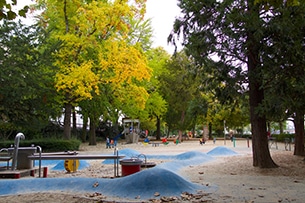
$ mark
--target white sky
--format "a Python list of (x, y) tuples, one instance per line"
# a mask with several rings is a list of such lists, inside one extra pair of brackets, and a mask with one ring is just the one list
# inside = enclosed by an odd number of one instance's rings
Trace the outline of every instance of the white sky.
[[(147, 0), (147, 11), (145, 16), (146, 18), (150, 18), (152, 22), (152, 26), (154, 31), (153, 35), (153, 47), (157, 47), (160, 46), (164, 48), (169, 54), (173, 54), (174, 50), (174, 46), (170, 45), (167, 43), (167, 39), (173, 27), (173, 22), (174, 24), (175, 17), (179, 17), (180, 9), (177, 5), (177, 0)], [(25, 5), (30, 4), (34, 1), (30, 0), (19, 0), (17, 1), (17, 5), (18, 7), (22, 7)]]
[(152, 22), (152, 26), (154, 30), (154, 35), (153, 39), (154, 43), (153, 45), (154, 47), (161, 46), (167, 51), (171, 54), (174, 52), (174, 46), (170, 45), (168, 45), (167, 40), (168, 37), (173, 27), (173, 22), (174, 24), (175, 17), (179, 17), (180, 9), (177, 5), (177, 0), (147, 0), (147, 11), (146, 16), (147, 18), (151, 18)]

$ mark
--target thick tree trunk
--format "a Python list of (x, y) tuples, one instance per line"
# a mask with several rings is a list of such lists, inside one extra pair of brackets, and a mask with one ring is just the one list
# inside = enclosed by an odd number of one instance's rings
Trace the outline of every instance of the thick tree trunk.
[(303, 156), (305, 154), (304, 151), (304, 115), (303, 111), (298, 111), (297, 113), (296, 111), (296, 116), (294, 120), (295, 130), (295, 140), (294, 155), (298, 155)]
[[(259, 51), (259, 41), (254, 36), (253, 30), (249, 30), (247, 38), (248, 49), (247, 54), (248, 62), (249, 90), (250, 115), (252, 134), (252, 142), (253, 162), (253, 166), (263, 168), (273, 168), (277, 167), (277, 166), (272, 159), (269, 151), (267, 133), (266, 116), (258, 113), (258, 108), (263, 102), (264, 98), (264, 94), (262, 72), (260, 68)], [(248, 10), (249, 14), (257, 18), (252, 21), (254, 22), (259, 22), (259, 8), (254, 5), (254, 0), (248, 0)], [(247, 27), (252, 28), (251, 23)]]
[(72, 109), (72, 105), (67, 103), (68, 104), (65, 104), (64, 121), (64, 139), (70, 139), (71, 137), (71, 117)]
[(249, 65), (248, 63), (249, 73), (249, 84), (250, 90), (249, 88), (250, 112), (251, 123), (252, 135), (252, 140), (253, 162), (253, 166), (264, 168), (273, 168), (277, 166), (271, 158), (269, 149), (268, 144), (267, 132), (266, 119), (264, 115), (260, 115), (257, 111), (257, 107), (262, 104), (264, 97), (264, 91), (261, 85), (262, 83), (257, 75), (256, 68), (260, 68), (254, 64), (251, 59), (249, 59)]
[(157, 128), (156, 135), (156, 140), (160, 140), (161, 138), (161, 125), (160, 127), (161, 124), (160, 119), (157, 115), (156, 130)]

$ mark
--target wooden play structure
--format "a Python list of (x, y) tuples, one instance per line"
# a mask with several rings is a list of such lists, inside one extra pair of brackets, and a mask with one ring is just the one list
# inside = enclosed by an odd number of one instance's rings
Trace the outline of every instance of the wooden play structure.
[(140, 123), (139, 119), (135, 119), (123, 118), (122, 122), (123, 122), (124, 129), (124, 133), (126, 141), (126, 143), (138, 143), (139, 136), (140, 132)]

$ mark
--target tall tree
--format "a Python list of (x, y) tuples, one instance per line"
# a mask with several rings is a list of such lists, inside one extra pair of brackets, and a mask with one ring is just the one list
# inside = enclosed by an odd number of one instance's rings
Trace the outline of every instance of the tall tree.
[[(54, 53), (56, 60), (55, 64), (59, 69), (56, 78), (56, 88), (61, 94), (65, 96), (64, 107), (65, 111), (64, 122), (64, 138), (69, 139), (71, 135), (71, 119), (72, 107), (77, 105), (81, 100), (92, 99), (94, 94), (100, 94), (98, 85), (101, 83), (100, 77), (101, 75), (99, 69), (104, 68), (102, 62), (98, 61), (104, 57), (99, 57), (109, 49), (118, 48), (118, 43), (125, 40), (130, 28), (128, 20), (134, 16), (143, 16), (145, 9), (145, 1), (139, 0), (130, 2), (117, 0), (109, 2), (107, 1), (74, 1), (66, 0), (62, 2), (51, 0), (40, 0), (37, 8), (45, 9), (41, 17), (42, 23), (47, 29), (52, 30), (51, 38), (60, 41), (62, 45), (60, 49)], [(120, 72), (120, 69), (125, 67), (119, 64), (114, 64), (113, 69), (115, 74)], [(113, 42), (114, 46), (111, 48)]]
[(162, 75), (161, 79), (162, 81), (162, 85), (161, 89), (168, 104), (168, 109), (166, 119), (169, 128), (174, 128), (179, 130), (179, 139), (181, 142), (182, 134), (189, 126), (192, 120), (187, 117), (187, 110), (190, 103), (193, 99), (195, 95), (196, 90), (198, 87), (194, 75), (190, 74), (190, 66), (194, 65), (192, 60), (186, 56), (185, 52), (181, 51), (175, 55), (170, 60), (167, 65), (168, 72)]
[(1, 83), (0, 88), (0, 105), (1, 125), (12, 125), (15, 130), (33, 130), (34, 124), (37, 131), (42, 128), (51, 117), (58, 116), (59, 112), (55, 88), (52, 86), (54, 74), (49, 68), (42, 64), (50, 60), (50, 56), (44, 55), (49, 51), (41, 49), (44, 38), (44, 33), (34, 25), (30, 26), (24, 25), (20, 22), (12, 22), (4, 21), (0, 28), (1, 37), (0, 42), (0, 52), (2, 56), (0, 72)]
[(271, 168), (277, 166), (272, 159), (270, 155), (266, 133), (266, 116), (258, 112), (258, 108), (263, 104), (264, 98), (263, 78), (261, 77), (263, 73), (262, 62), (260, 57), (264, 30), (264, 11), (260, 4), (255, 4), (254, 0), (240, 1), (229, 0), (221, 1), (208, 1), (198, 0), (194, 1), (179, 1), (179, 6), (182, 10), (183, 16), (175, 20), (173, 33), (168, 39), (176, 43), (175, 37), (183, 35), (183, 44), (187, 47), (188, 54), (193, 56), (197, 63), (203, 64), (210, 60), (212, 56), (216, 57), (220, 64), (219, 68), (229, 68), (228, 71), (232, 74), (237, 71), (242, 71), (246, 65), (247, 69), (247, 76), (249, 87), (249, 98), (252, 135), (253, 140), (252, 144), (253, 154), (253, 166), (264, 168)]
[(145, 110), (148, 114), (148, 122), (153, 122), (156, 124), (154, 130), (156, 130), (156, 139), (161, 139), (161, 127), (162, 119), (165, 115), (167, 110), (167, 103), (162, 95), (162, 84), (160, 78), (164, 74), (166, 74), (167, 70), (166, 66), (171, 57), (169, 55), (163, 48), (159, 47), (158, 48), (152, 49), (147, 52), (148, 61), (149, 61), (148, 65), (152, 70), (152, 76), (150, 81), (146, 85), (147, 90), (149, 94), (150, 94), (146, 104)]
[(304, 54), (305, 46), (305, 26), (304, 22), (305, 16), (305, 1), (278, 1), (277, 4), (271, 2), (267, 8), (268, 14), (272, 16), (269, 21), (268, 35), (271, 36), (264, 42), (264, 57), (263, 55), (264, 64), (268, 65), (268, 71), (264, 72), (266, 76), (266, 81), (264, 85), (268, 91), (267, 100), (265, 103), (267, 105), (267, 109), (273, 113), (273, 118), (278, 119), (275, 121), (281, 121), (288, 118), (293, 118), (295, 127), (295, 142), (294, 155), (304, 155), (304, 96), (304, 85), (305, 68), (304, 70), (305, 58)]

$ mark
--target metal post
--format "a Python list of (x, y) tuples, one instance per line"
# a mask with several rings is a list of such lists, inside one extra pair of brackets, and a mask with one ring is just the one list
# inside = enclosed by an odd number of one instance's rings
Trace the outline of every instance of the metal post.
[[(117, 166), (116, 165), (118, 157), (114, 158), (114, 177), (116, 177), (117, 173), (116, 168), (117, 170)], [(114, 155), (118, 154), (116, 152), (116, 148), (114, 148)]]
[(42, 162), (41, 158), (42, 152), (42, 148), (39, 146), (37, 146), (37, 147), (39, 154), (39, 179), (41, 176), (41, 162)]
[(15, 138), (14, 146), (13, 157), (12, 166), (11, 170), (14, 171), (16, 168), (17, 161), (18, 151), (19, 147), (20, 139), (25, 139), (25, 137), (23, 133), (18, 133)]
[(226, 132), (225, 134), (226, 130), (226, 126), (225, 125), (226, 121), (224, 119), (224, 145), (226, 145)]

